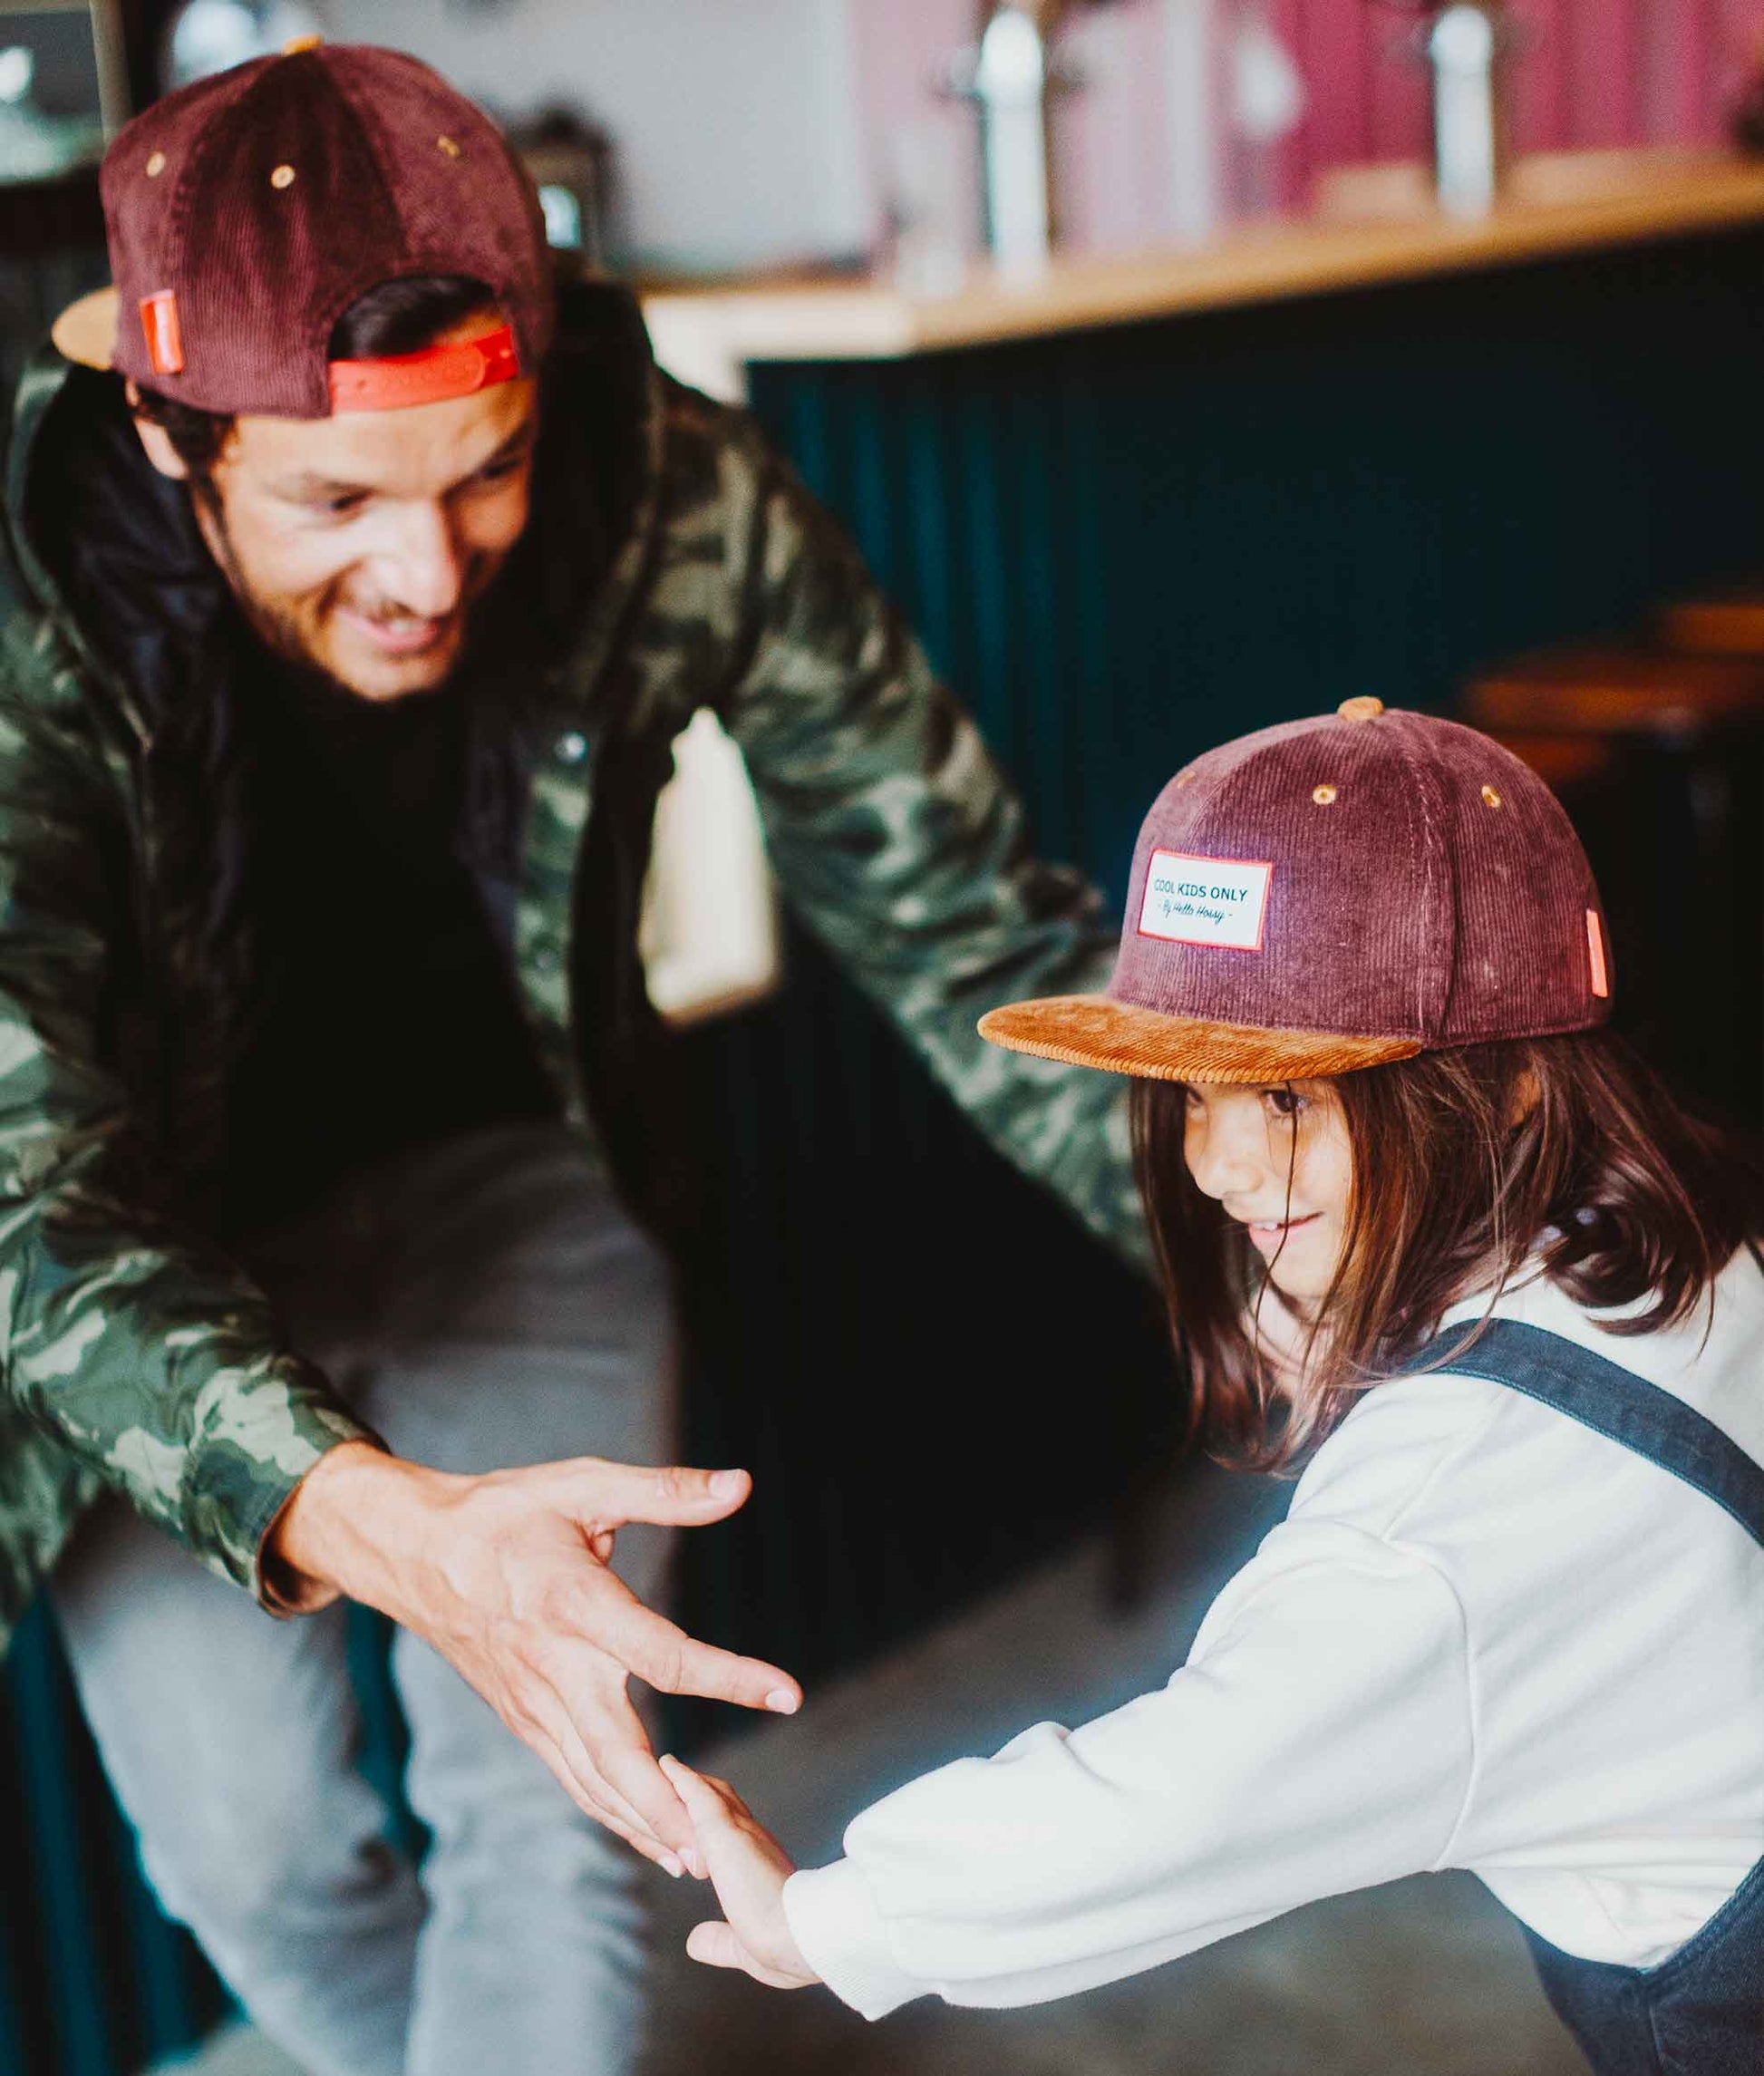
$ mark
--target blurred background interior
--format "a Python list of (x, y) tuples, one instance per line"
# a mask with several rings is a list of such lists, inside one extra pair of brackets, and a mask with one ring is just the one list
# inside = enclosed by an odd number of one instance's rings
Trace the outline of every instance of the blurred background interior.
[[(105, 276), (94, 165), (107, 131), (168, 86), (309, 33), (411, 48), (505, 120), (540, 180), (551, 237), (639, 284), (664, 365), (754, 410), (858, 540), (1025, 791), (1040, 850), (1084, 867), (1119, 900), (1140, 812), (1158, 781), (1207, 743), (1360, 694), (1456, 713), (1497, 732), (1561, 791), (1605, 885), (1626, 1024), (1692, 1092), (1747, 1128), (1764, 1118), (1764, 7), (1756, 0), (42, 0), (0, 4), (0, 354), (7, 387), (58, 308)], [(728, 1746), (724, 1762), (802, 1853), (831, 1850), (840, 1811), (928, 1761), (998, 1741), (1034, 1715), (1090, 1713), (1174, 1664), (1202, 1597), (1278, 1509), (1280, 1490), (1170, 1465), (1177, 1417), (1149, 1296), (1001, 1167), (787, 918), (778, 980), (763, 912), (747, 965), (708, 981), (669, 965), (666, 887), (656, 888), (651, 976), (688, 1072), (710, 1173), (704, 1242), (687, 1278), (686, 1460), (752, 1465), (760, 1498), (685, 1554), (683, 1608), (696, 1632), (790, 1664), (823, 1698), (800, 1725)], [(1334, 1905), (1072, 2009), (996, 2018), (916, 2013), (877, 2036), (815, 1999), (761, 2008), (740, 1984), (672, 1975), (673, 2067), (1147, 2071), (1172, 2065), (1205, 2071), (1565, 2072), (1576, 2067), (1507, 1930), (1463, 1884)], [(0, 2073), (121, 2076), (198, 2048), (227, 2014), (219, 1987), (151, 1903), (78, 1720), (48, 1617), (35, 1611), (0, 1685)], [(399, 1732), (364, 1624), (359, 1673), (393, 1823)], [(748, 840), (711, 741), (681, 759), (735, 859)], [(668, 1734), (696, 1751), (732, 1732), (712, 1711), (677, 1711)], [(276, 2066), (237, 2035), (208, 2050), (214, 2069)], [(1491, 1999), (1523, 2014), (1490, 2033)]]

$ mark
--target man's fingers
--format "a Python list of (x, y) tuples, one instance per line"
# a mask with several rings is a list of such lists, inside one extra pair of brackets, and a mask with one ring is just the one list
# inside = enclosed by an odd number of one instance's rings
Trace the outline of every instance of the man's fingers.
[(647, 1834), (635, 1829), (617, 1816), (610, 1804), (601, 1804), (586, 1811), (603, 1828), (625, 1842), (642, 1857), (659, 1867), (672, 1877), (681, 1878), (685, 1870), (682, 1857)]
[(783, 1714), (795, 1713), (801, 1704), (801, 1691), (797, 1682), (777, 1666), (701, 1643), (636, 1600), (612, 1575), (601, 1575), (608, 1595), (616, 1588), (619, 1605), (607, 1604), (596, 1611), (593, 1640), (627, 1669), (659, 1692), (693, 1694)]
[[(678, 1827), (684, 1842), (683, 1850), (659, 1835), (594, 1762), (560, 1703), (532, 1717), (521, 1733), (582, 1812), (677, 1879), (684, 1872), (687, 1855), (696, 1862), (689, 1821)], [(632, 1712), (632, 1732), (640, 1739), (643, 1733)]]
[[(588, 1812), (676, 1878), (683, 1869), (679, 1838), (664, 1836), (618, 1788), (606, 1765), (596, 1763), (560, 1703), (553, 1736), (567, 1763), (589, 1798)], [(635, 1741), (639, 1757), (648, 1756), (641, 1726), (620, 1695), (628, 1723), (621, 1722), (617, 1730)], [(689, 1829), (684, 1839), (690, 1844)]]
[[(633, 1826), (678, 1858), (692, 1848), (694, 1836), (685, 1810), (655, 1765), (645, 1729), (626, 1693), (623, 1676), (598, 1654), (585, 1678), (579, 1654), (573, 1652), (551, 1667), (546, 1706), (548, 1729), (586, 1787), (614, 1803)], [(557, 1720), (548, 1720), (555, 1707)]]
[(598, 1749), (596, 1764), (609, 1789), (632, 1808), (635, 1817), (656, 1838), (679, 1856), (693, 1850), (695, 1841), (691, 1818), (648, 1750), (634, 1710), (630, 1710), (629, 1733), (610, 1737)]
[(579, 1810), (592, 1820), (615, 1834), (645, 1856), (674, 1873), (668, 1862), (679, 1857), (637, 1828), (634, 1818), (624, 1814), (618, 1799), (564, 1754), (557, 1741), (538, 1726), (521, 1733), (523, 1739), (546, 1765)]
[(637, 1521), (666, 1525), (702, 1525), (725, 1518), (744, 1503), (751, 1489), (751, 1480), (745, 1470), (710, 1470), (675, 1466), (655, 1468), (625, 1465), (593, 1460), (582, 1465), (582, 1517), (586, 1527), (597, 1528)]

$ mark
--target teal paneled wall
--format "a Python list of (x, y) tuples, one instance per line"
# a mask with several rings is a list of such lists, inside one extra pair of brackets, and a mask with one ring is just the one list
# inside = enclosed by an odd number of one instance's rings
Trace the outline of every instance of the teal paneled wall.
[(1478, 666), (1537, 643), (1628, 626), (1662, 597), (1729, 572), (1764, 572), (1764, 238), (1752, 231), (1556, 263), (882, 364), (770, 365), (755, 370), (753, 402), (816, 489), (846, 519), (1029, 792), (1042, 847), (1121, 885), (1139, 813), (1160, 781), (1199, 747), (1252, 726), (1328, 708), (1355, 693), (1441, 708)]
[(221, 1994), (189, 1939), (159, 1914), (141, 1877), (132, 1839), (111, 1800), (84, 1731), (45, 1609), (40, 1605), (21, 1626), (7, 1661), (0, 1718), (0, 2071), (16, 2076), (119, 2076), (201, 2035), (221, 2009)]

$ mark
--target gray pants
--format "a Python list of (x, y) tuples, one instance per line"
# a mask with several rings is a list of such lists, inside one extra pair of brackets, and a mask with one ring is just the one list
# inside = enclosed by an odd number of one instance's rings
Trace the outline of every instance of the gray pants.
[[(286, 1622), (269, 1617), (117, 1501), (90, 1518), (57, 1572), (53, 1593), (86, 1713), (161, 1903), (191, 1928), (254, 2020), (317, 2076), (617, 2076), (635, 2061), (644, 1962), (638, 1859), (578, 1813), (547, 1770), (437, 1654), (400, 1631), (392, 1671), (412, 1732), (408, 1798), (434, 1837), (420, 1873), (386, 1844), (385, 1810), (354, 1766), (360, 1731), (346, 1664), (344, 1607)], [(402, 1455), (448, 1470), (474, 1471), (585, 1454), (646, 1463), (667, 1460), (665, 1276), (655, 1256), (556, 1126), (479, 1133), (398, 1160), (350, 1183), (317, 1212), (250, 1253), (301, 1350), (325, 1366), (343, 1397)], [(645, 1599), (657, 1595), (664, 1545), (658, 1530), (622, 1531), (616, 1567)]]

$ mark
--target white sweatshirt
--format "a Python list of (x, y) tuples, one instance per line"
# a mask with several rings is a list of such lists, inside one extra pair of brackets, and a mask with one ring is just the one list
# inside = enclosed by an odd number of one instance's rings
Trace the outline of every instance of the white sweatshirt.
[[(1646, 1967), (1670, 1955), (1729, 1896), (1764, 1853), (1764, 1551), (1710, 1499), (1632, 1451), (1505, 1386), (1439, 1373), (1374, 1387), (1321, 1449), (1296, 1486), (1289, 1514), (1211, 1606), (1186, 1664), (1162, 1687), (1073, 1732), (1043, 1722), (986, 1759), (964, 1759), (904, 1786), (850, 1823), (841, 1861), (790, 1877), (784, 1907), (801, 1952), (842, 1999), (873, 2018), (927, 1991), (974, 2006), (1038, 2003), (1149, 1967), (1315, 1898), (1427, 1869), (1467, 1867), (1547, 1941), (1583, 1957)], [(1764, 1460), (1764, 1275), (1742, 1249), (1689, 1325), (1634, 1339), (1614, 1337), (1541, 1279), (1503, 1297), (1496, 1312), (1575, 1340), (1682, 1398)]]

